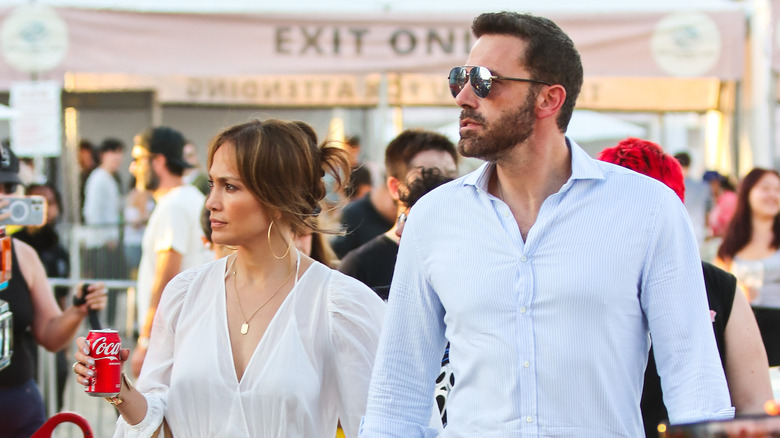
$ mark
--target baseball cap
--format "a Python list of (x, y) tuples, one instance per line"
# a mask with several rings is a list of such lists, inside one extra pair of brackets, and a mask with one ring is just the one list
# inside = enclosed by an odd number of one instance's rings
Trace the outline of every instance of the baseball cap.
[(22, 184), (22, 182), (18, 175), (20, 167), (19, 159), (7, 145), (3, 144), (0, 148), (0, 183), (4, 184), (7, 183)]
[(718, 181), (722, 181), (723, 177), (720, 173), (714, 170), (709, 170), (704, 173), (702, 179), (707, 182)]
[(185, 144), (185, 140), (181, 133), (169, 127), (157, 127), (148, 130), (141, 134), (139, 145), (145, 148), (152, 154), (157, 154), (164, 155), (168, 161), (185, 169), (194, 167), (183, 158), (183, 148)]

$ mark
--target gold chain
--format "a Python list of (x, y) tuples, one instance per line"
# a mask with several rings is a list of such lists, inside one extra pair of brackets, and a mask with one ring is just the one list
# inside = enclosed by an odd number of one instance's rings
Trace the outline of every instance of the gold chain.
[(243, 335), (247, 334), (249, 327), (249, 323), (257, 313), (261, 309), (274, 297), (289, 280), (292, 276), (295, 270), (291, 266), (290, 273), (280, 285), (276, 289), (267, 300), (264, 301), (252, 314), (248, 319), (245, 317), (239, 297), (237, 287), (237, 279), (236, 281), (237, 274), (235, 268), (233, 271), (233, 280), (234, 290), (240, 314), (244, 320), (244, 322), (241, 327), (240, 333)]

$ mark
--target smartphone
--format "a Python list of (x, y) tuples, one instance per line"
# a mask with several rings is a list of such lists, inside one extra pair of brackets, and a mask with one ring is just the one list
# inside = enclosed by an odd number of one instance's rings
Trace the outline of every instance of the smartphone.
[(43, 225), (46, 220), (46, 199), (42, 196), (33, 195), (29, 196), (7, 196), (3, 198), (9, 201), (8, 205), (0, 209), (0, 215), (10, 213), (9, 217), (0, 220), (0, 226), (11, 225)]

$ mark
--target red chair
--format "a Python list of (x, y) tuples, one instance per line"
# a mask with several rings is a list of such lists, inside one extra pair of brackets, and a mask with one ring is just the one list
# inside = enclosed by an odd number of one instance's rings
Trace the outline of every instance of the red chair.
[(61, 412), (53, 416), (48, 420), (33, 434), (31, 438), (51, 438), (54, 429), (60, 424), (66, 422), (70, 422), (75, 424), (81, 428), (84, 438), (94, 438), (94, 435), (90, 426), (86, 419), (82, 416), (73, 412)]

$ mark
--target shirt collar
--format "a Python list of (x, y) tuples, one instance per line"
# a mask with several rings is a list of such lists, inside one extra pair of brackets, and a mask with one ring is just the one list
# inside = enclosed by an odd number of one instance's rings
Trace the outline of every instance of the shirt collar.
[[(583, 179), (604, 179), (604, 175), (596, 160), (588, 155), (577, 143), (567, 137), (566, 142), (572, 153), (572, 175), (564, 186), (565, 187), (569, 186), (574, 180)], [(464, 179), (464, 184), (474, 186), (478, 189), (488, 191), (489, 180), (495, 167), (495, 163), (487, 162), (482, 165), (476, 170), (468, 175)]]

